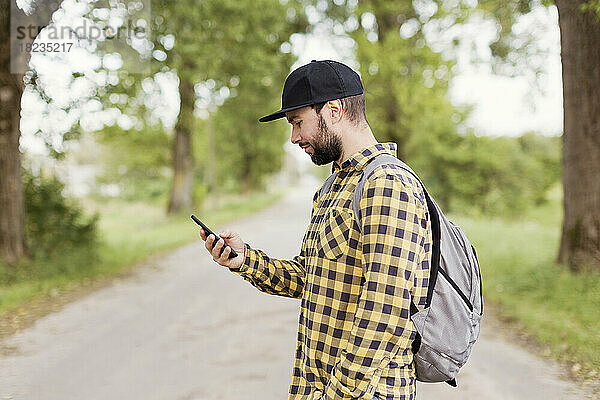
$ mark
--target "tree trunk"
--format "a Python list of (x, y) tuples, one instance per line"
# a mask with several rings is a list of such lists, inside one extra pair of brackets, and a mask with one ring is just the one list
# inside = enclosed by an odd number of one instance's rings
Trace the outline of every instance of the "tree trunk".
[(564, 122), (563, 147), (564, 217), (561, 242), (558, 258), (559, 262), (567, 264), (571, 270), (591, 269), (600, 270), (600, 45), (600, 25), (592, 12), (583, 13), (578, 10), (583, 0), (555, 0), (558, 10), (561, 36), (564, 101)]
[(174, 171), (171, 194), (167, 213), (172, 214), (185, 209), (189, 210), (192, 208), (193, 162), (191, 144), (191, 138), (193, 129), (195, 96), (193, 83), (184, 78), (180, 78), (179, 93), (180, 91), (180, 114), (175, 129), (175, 136), (173, 146), (173, 167)]
[(21, 96), (23, 91), (23, 75), (10, 73), (10, 1), (1, 0), (0, 5), (0, 259), (11, 265), (17, 263), (26, 253), (24, 226), (24, 201), (22, 184), (21, 161), (19, 148)]

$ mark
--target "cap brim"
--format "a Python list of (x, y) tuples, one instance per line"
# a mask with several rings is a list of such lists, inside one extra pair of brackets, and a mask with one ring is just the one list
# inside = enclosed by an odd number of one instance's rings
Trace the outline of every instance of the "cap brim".
[(285, 113), (291, 111), (299, 109), (305, 107), (313, 105), (315, 103), (307, 103), (305, 104), (299, 105), (286, 108), (285, 108), (263, 117), (259, 119), (259, 122), (267, 122), (275, 120), (281, 118), (285, 117)]

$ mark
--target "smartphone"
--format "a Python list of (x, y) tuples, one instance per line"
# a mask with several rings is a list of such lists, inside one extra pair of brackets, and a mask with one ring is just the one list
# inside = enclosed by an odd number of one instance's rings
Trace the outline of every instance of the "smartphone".
[[(221, 237), (216, 234), (203, 223), (194, 215), (192, 213), (191, 218), (192, 220), (202, 227), (202, 228), (205, 232), (208, 238), (208, 235), (213, 234), (217, 239)], [(237, 257), (238, 254), (237, 254), (232, 248), (228, 258), (232, 258)], [(224, 250), (226, 246), (231, 247), (226, 244), (221, 250), (221, 254)]]

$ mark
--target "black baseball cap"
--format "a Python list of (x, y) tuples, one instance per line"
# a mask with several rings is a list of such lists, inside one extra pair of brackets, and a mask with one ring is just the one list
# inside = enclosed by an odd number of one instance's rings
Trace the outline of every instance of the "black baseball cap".
[(330, 60), (317, 61), (313, 60), (308, 64), (304, 65), (291, 72), (285, 81), (282, 96), (282, 109), (259, 119), (260, 122), (266, 122), (285, 117), (286, 112), (326, 101), (362, 94), (363, 88), (359, 75), (345, 64)]

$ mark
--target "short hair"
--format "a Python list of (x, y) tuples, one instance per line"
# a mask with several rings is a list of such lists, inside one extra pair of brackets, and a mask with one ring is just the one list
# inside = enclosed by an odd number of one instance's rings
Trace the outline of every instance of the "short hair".
[[(340, 99), (343, 108), (349, 121), (357, 125), (362, 122), (367, 122), (365, 107), (365, 100), (363, 94), (356, 95), (347, 97)], [(327, 102), (315, 103), (312, 107), (318, 115), (326, 103)]]

